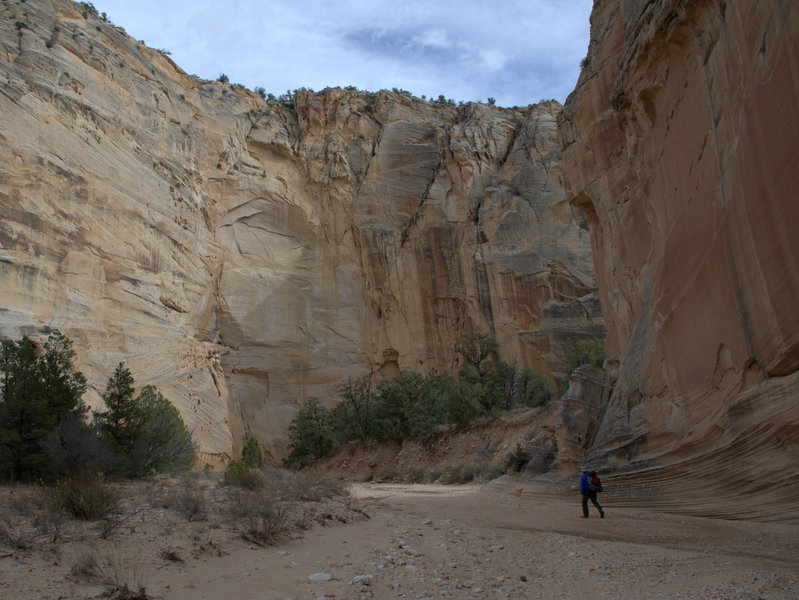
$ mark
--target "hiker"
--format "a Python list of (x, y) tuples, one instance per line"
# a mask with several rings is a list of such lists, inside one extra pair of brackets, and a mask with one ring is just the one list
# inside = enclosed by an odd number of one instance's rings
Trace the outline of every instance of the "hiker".
[(595, 471), (585, 470), (582, 475), (580, 481), (580, 491), (582, 500), (583, 518), (589, 518), (588, 500), (589, 498), (600, 514), (600, 518), (604, 518), (605, 515), (603, 509), (597, 501), (597, 492), (602, 490), (600, 481)]

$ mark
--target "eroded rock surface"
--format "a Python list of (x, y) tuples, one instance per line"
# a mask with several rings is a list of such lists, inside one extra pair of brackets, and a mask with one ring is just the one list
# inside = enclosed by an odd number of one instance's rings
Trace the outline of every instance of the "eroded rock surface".
[(331, 403), (341, 382), (373, 371), (389, 377), (403, 370), (453, 369), (457, 365), (453, 349), (458, 336), (480, 330), (496, 335), (504, 356), (551, 378), (563, 375), (564, 350), (573, 336), (603, 336), (587, 226), (564, 198), (555, 119), (560, 107), (555, 101), (521, 109), (501, 109), (475, 104), (457, 107), (425, 102), (402, 93), (333, 90), (297, 93), (291, 102), (267, 102), (242, 87), (188, 77), (167, 56), (132, 39), (79, 4), (31, 0), (0, 5), (0, 283), (0, 335), (39, 334), (41, 326), (58, 327), (74, 341), (95, 402), (115, 364), (125, 359), (139, 384), (155, 383), (178, 408), (200, 443), (203, 461), (218, 465), (236, 452), (246, 430), (256, 435), (274, 460), (286, 454), (286, 428), (301, 403), (312, 396)]
[(799, 372), (799, 240), (793, 231), (799, 221), (799, 152), (796, 140), (799, 124), (799, 12), (796, 3), (776, 1), (698, 2), (662, 0), (595, 3), (590, 50), (576, 90), (569, 99), (559, 122), (568, 195), (590, 222), (603, 313), (608, 327), (607, 349), (618, 378), (593, 446), (593, 455), (628, 471), (656, 466), (662, 472), (649, 483), (665, 488), (701, 486), (702, 493), (733, 495), (756, 492), (774, 509), (794, 495), (794, 469), (785, 468), (799, 456)]

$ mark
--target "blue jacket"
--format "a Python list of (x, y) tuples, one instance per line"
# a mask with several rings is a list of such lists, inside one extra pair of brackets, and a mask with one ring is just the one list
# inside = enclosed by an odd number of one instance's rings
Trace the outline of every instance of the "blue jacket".
[(580, 479), (580, 495), (589, 493), (589, 484), (591, 480), (591, 471), (587, 470), (583, 472), (583, 473)]

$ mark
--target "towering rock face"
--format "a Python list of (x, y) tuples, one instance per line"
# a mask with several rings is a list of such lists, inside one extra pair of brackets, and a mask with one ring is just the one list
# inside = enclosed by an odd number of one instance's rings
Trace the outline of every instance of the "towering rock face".
[(275, 460), (285, 454), (287, 425), (303, 401), (312, 396), (332, 403), (343, 380), (376, 372), (388, 377), (405, 370), (454, 369), (458, 364), (453, 349), (458, 336), (480, 330), (496, 335), (504, 356), (553, 379), (561, 375), (564, 350), (573, 337), (602, 337), (587, 225), (564, 198), (553, 102), (511, 111), (475, 104), (458, 107), (428, 103), (403, 93), (343, 91), (297, 92), (291, 102), (265, 101), (242, 87), (188, 77), (162, 53), (143, 46), (81, 4), (32, 0), (0, 5), (0, 336), (41, 335), (43, 326), (57, 327), (73, 339), (96, 401), (117, 361), (127, 361), (139, 385), (154, 383), (176, 405), (199, 441), (204, 461), (215, 464), (235, 453), (246, 430), (255, 435)]
[(590, 221), (603, 313), (608, 327), (607, 348), (618, 378), (594, 442), (594, 453), (622, 466), (671, 466), (680, 470), (676, 480), (665, 469), (660, 484), (667, 489), (675, 480), (686, 488), (702, 481), (704, 493), (723, 478), (726, 488), (721, 495), (760, 491), (776, 504), (795, 495), (795, 468), (785, 469), (799, 458), (799, 310), (799, 239), (794, 230), (799, 222), (799, 145), (799, 8), (794, 1), (755, 0), (693, 2), (673, 0), (628, 1), (595, 3), (589, 53), (576, 90), (568, 100), (559, 122), (568, 195)]

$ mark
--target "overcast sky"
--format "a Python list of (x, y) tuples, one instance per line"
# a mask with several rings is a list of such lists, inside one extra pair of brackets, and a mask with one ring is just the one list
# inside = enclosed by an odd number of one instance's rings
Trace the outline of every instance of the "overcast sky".
[(171, 58), (187, 73), (214, 80), (222, 73), (251, 89), (260, 86), (276, 95), (302, 87), (314, 89), (352, 85), (367, 91), (396, 88), (436, 98), (441, 94), (456, 101), (496, 100), (500, 106), (522, 106), (552, 97), (563, 102), (576, 83), (580, 61), (587, 53), (591, 0), (506, 0), (499, 2), (468, 0), (288, 0), (94, 0), (95, 7), (135, 39), (143, 39), (148, 46), (171, 51)]

